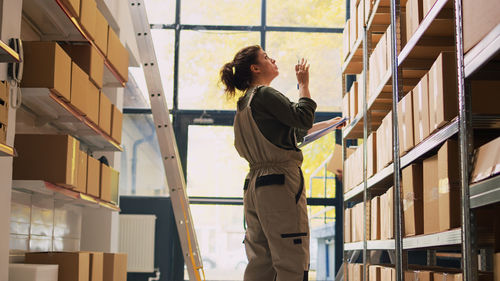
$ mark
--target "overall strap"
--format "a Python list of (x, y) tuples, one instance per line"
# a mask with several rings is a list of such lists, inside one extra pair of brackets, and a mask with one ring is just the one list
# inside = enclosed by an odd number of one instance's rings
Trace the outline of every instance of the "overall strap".
[(255, 94), (259, 89), (263, 87), (261, 84), (260, 86), (256, 86), (252, 91), (248, 102), (247, 105), (248, 107), (252, 107), (250, 105), (253, 98)]

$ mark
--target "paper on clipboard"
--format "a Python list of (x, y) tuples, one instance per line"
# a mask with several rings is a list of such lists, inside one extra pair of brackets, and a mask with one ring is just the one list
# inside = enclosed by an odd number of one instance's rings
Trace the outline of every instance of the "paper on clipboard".
[(347, 118), (342, 118), (340, 121), (323, 129), (314, 132), (310, 134), (305, 136), (304, 139), (297, 147), (300, 148), (324, 136), (333, 131), (338, 127), (344, 123), (346, 122)]

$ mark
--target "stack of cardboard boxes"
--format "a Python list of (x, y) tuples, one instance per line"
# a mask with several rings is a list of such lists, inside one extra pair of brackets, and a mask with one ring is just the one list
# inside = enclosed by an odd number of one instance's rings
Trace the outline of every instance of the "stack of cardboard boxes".
[(92, 47), (88, 45), (65, 45), (61, 47), (57, 42), (24, 42), (24, 74), (20, 87), (35, 88), (47, 88), (69, 104), (72, 109), (85, 118), (117, 142), (121, 143), (122, 113), (111, 102), (101, 90), (103, 84), (102, 75), (103, 63)]
[(18, 153), (18, 157), (14, 158), (13, 169), (13, 180), (41, 180), (71, 189), (75, 191), (93, 196), (107, 202), (116, 201), (111, 199), (111, 194), (118, 189), (118, 184), (119, 172), (81, 151), (79, 141), (71, 136), (67, 135), (21, 135), (16, 135), (15, 142), (15, 146)]
[[(108, 23), (106, 19), (98, 9), (95, 0), (64, 0), (63, 4), (72, 16), (76, 18), (80, 26), (83, 30), (88, 40), (99, 49), (100, 53), (106, 57), (108, 61), (116, 70), (123, 80), (128, 80), (128, 71), (129, 59), (127, 50), (120, 41), (117, 35)], [(104, 63), (102, 55), (100, 59), (94, 57), (95, 62), (99, 61)], [(102, 75), (99, 79), (102, 81)], [(96, 51), (94, 47), (94, 52)]]
[(25, 262), (29, 264), (58, 264), (58, 280), (85, 281), (127, 281), (127, 254), (121, 253), (84, 252), (31, 252), (26, 254)]
[(8, 82), (4, 81), (0, 81), (0, 144), (6, 144), (6, 136), (8, 123), (9, 101), (9, 86)]
[(493, 176), (497, 175), (500, 171), (500, 137), (497, 138), (487, 143), (476, 149), (475, 154), (475, 162), (471, 178), (471, 182), (473, 183), (481, 181)]
[(377, 141), (376, 139), (376, 159), (377, 167), (376, 171), (378, 172), (390, 164), (393, 160), (393, 154), (392, 150), (393, 146), (392, 131), (392, 110), (383, 119), (381, 124), (376, 132)]
[[(427, 234), (445, 231), (460, 226), (460, 190), (459, 186), (458, 145), (456, 140), (447, 140), (439, 150), (437, 155), (431, 156), (423, 161), (423, 222), (423, 233)], [(405, 223), (419, 222), (416, 219), (422, 215), (415, 212), (418, 210), (415, 207), (414, 212), (415, 219), (405, 214)], [(421, 180), (417, 176), (413, 175), (412, 180), (414, 186), (417, 186)]]
[(368, 97), (379, 94), (377, 90), (382, 82), (383, 79), (390, 70), (391, 68), (391, 26), (389, 26), (385, 33), (381, 36), (375, 48), (370, 56), (369, 61), (369, 69), (370, 69), (368, 77)]
[(351, 155), (347, 156), (345, 162), (345, 174), (344, 178), (345, 182), (345, 188), (344, 193), (347, 192), (362, 182), (363, 182), (363, 147), (359, 146), (354, 150)]

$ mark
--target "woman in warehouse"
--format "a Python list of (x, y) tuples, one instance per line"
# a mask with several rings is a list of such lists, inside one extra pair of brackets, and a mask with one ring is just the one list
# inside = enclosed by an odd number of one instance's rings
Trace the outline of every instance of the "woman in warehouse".
[(299, 86), (299, 101), (295, 103), (269, 85), (279, 74), (278, 68), (274, 60), (267, 55), (261, 47), (256, 45), (247, 47), (239, 51), (231, 62), (226, 63), (220, 71), (221, 81), (225, 86), (225, 92), (228, 98), (236, 97), (236, 89), (246, 93), (238, 99), (236, 116), (234, 122), (235, 146), (240, 156), (249, 161), (250, 171), (245, 181), (244, 192), (244, 210), (247, 227), (244, 243), (249, 263), (244, 274), (244, 281), (297, 281), (308, 280), (309, 258), (309, 231), (304, 183), (301, 167), (303, 158), (302, 152), (297, 148), (297, 140), (303, 138), (306, 134), (323, 128), (339, 121), (339, 117), (313, 125), (316, 104), (311, 98), (309, 90), (309, 66), (303, 58), (294, 68)]

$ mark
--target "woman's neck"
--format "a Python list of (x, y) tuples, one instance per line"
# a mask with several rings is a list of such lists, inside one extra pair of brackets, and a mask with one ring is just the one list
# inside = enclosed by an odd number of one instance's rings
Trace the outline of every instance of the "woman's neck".
[(250, 87), (255, 87), (261, 85), (265, 86), (269, 86), (271, 81), (267, 81), (266, 79), (261, 79), (257, 78), (251, 83)]

